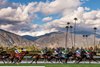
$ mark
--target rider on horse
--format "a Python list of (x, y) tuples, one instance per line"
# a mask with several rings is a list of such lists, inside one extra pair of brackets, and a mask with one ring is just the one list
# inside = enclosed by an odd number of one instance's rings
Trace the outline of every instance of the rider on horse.
[(16, 47), (15, 52), (16, 57), (20, 58), (22, 52), (27, 50), (23, 49), (25, 48), (21, 48), (17, 49)]
[(77, 57), (80, 57), (81, 53), (81, 49), (77, 48), (75, 52)]
[(69, 51), (68, 47), (67, 49), (63, 49), (62, 52), (62, 56), (65, 58), (67, 58), (67, 55)]
[(67, 49), (63, 49), (62, 53), (65, 54), (66, 54), (70, 51)]
[(62, 48), (58, 47), (60, 48), (56, 48), (55, 50), (55, 54), (60, 57), (62, 56)]
[(90, 48), (86, 49), (85, 50), (85, 54), (87, 58), (89, 58), (92, 52), (92, 49)]
[(48, 52), (48, 48), (46, 46), (45, 48), (41, 50), (41, 52), (42, 54), (46, 54)]

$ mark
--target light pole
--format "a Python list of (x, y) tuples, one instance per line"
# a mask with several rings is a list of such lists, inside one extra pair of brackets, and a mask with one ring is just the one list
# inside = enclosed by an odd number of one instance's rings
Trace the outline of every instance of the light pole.
[[(88, 38), (87, 40), (88, 36), (89, 35), (83, 35), (83, 38), (85, 38), (86, 42), (85, 44), (88, 45)], [(85, 46), (85, 45), (84, 44), (84, 46)]]
[(97, 28), (96, 27), (92, 28), (94, 29), (94, 46), (95, 48), (95, 44), (96, 32)]
[(71, 38), (72, 48), (73, 46), (73, 37), (72, 33), (73, 29), (73, 26), (70, 26), (70, 30)]
[(81, 35), (83, 36), (83, 42), (84, 40), (83, 45), (85, 46), (86, 45), (85, 40), (85, 35)]
[(85, 35), (87, 44), (88, 46), (88, 35)]
[(76, 39), (76, 35), (75, 37), (76, 33), (76, 23), (78, 19), (76, 18), (73, 19), (75, 20), (74, 27), (74, 44), (73, 44), (75, 48)]
[(64, 28), (66, 28), (66, 32), (65, 43), (65, 47), (67, 50), (68, 44), (68, 34), (69, 24), (71, 23), (68, 22), (66, 27)]

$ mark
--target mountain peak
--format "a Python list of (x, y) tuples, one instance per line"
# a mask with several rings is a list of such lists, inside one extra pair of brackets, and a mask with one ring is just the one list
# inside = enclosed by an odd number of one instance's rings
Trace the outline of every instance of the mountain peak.
[(33, 42), (20, 36), (10, 32), (0, 29), (0, 46), (16, 46), (14, 45), (19, 46), (26, 45), (24, 46), (28, 45), (32, 45)]

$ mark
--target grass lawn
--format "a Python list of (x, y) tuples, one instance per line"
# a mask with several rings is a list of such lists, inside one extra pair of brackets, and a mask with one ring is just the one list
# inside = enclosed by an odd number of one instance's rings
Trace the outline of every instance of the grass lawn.
[(0, 66), (39, 66), (52, 67), (100, 67), (100, 64), (0, 64)]

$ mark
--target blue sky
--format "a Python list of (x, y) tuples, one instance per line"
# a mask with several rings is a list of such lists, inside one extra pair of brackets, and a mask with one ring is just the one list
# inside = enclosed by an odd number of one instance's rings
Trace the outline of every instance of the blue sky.
[[(30, 2), (38, 2), (43, 1), (41, 2), (46, 2), (46, 0), (7, 0), (10, 2), (14, 2), (19, 3), (26, 4)], [(51, 1), (53, 0), (48, 0)]]
[[(47, 1), (51, 2), (53, 0), (8, 0), (9, 2), (13, 2), (17, 3), (26, 4), (26, 5), (31, 2), (47, 2)], [(38, 12), (39, 17), (38, 18), (38, 19), (33, 20), (34, 25), (35, 24), (38, 24), (43, 25), (45, 23), (41, 20), (47, 15), (41, 14), (43, 13)], [(59, 15), (55, 14), (53, 15), (48, 15), (51, 16), (56, 19), (59, 19), (61, 17)]]
[(100, 9), (100, 0), (90, 0), (81, 5), (84, 6), (85, 6), (90, 8), (94, 10)]
[[(85, 7), (87, 7), (91, 9), (91, 10), (95, 10), (100, 9), (100, 0), (89, 0), (87, 1), (80, 6)], [(23, 4), (27, 4), (31, 2), (44, 2), (48, 1), (51, 2), (53, 0), (7, 0), (10, 2), (20, 3)], [(41, 20), (46, 16), (44, 14), (38, 13), (39, 17), (39, 18), (32, 21), (36, 24), (40, 24), (40, 25), (45, 23), (42, 21)], [(60, 15), (55, 14), (53, 15), (48, 15), (51, 16), (56, 19), (59, 19), (60, 17)], [(83, 0), (83, 1), (84, 1), (85, 0)]]
[[(86, 1), (83, 5), (82, 3), (82, 6), (90, 7), (88, 8), (95, 9), (100, 9), (100, 0), (90, 0)], [(8, 0), (10, 2), (14, 2), (18, 3), (27, 4), (30, 2), (41, 2), (39, 1), (44, 2), (46, 2), (47, 0)], [(53, 1), (52, 0), (48, 0), (49, 1)], [(85, 0), (83, 0), (83, 1), (84, 1)]]
[[(100, 4), (99, 6), (100, 0), (4, 0), (0, 0), (0, 19), (1, 29), (4, 29), (20, 35), (29, 35), (36, 36), (43, 35), (47, 33), (58, 31), (65, 29), (65, 26), (67, 22), (71, 22), (71, 24), (74, 24), (73, 19), (73, 18), (77, 17), (79, 20), (78, 19), (79, 25), (78, 23), (79, 27), (78, 32), (79, 34), (88, 32), (89, 33), (93, 32), (93, 27), (98, 27), (99, 29), (97, 31), (99, 35), (100, 33)], [(46, 2), (48, 1), (48, 3)], [(85, 8), (86, 7), (88, 8)], [(62, 24), (64, 25), (61, 25)]]

